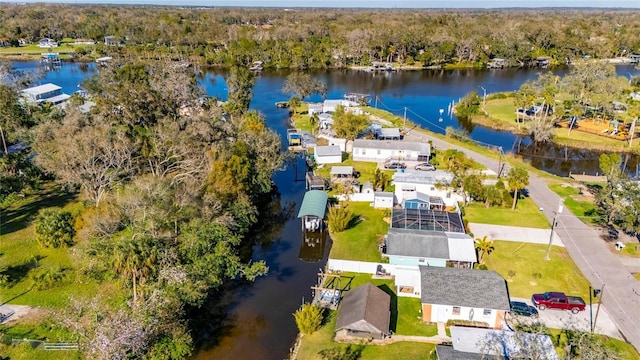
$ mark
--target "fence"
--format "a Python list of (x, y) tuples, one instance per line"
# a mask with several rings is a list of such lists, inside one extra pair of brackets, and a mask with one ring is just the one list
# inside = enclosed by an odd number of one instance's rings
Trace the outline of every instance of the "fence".
[(79, 350), (79, 343), (49, 343), (42, 340), (30, 339), (25, 338), (23, 339), (18, 339), (12, 338), (10, 343), (14, 346), (18, 345), (25, 342), (30, 344), (32, 348), (36, 348), (42, 345), (44, 350)]

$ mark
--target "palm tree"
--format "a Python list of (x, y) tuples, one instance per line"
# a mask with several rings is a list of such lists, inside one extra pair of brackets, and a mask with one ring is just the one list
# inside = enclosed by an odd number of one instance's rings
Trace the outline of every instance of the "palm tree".
[(474, 241), (475, 243), (475, 247), (478, 253), (478, 260), (479, 264), (482, 264), (483, 262), (484, 255), (489, 255), (492, 253), (495, 248), (494, 246), (494, 242), (488, 239), (486, 235), (481, 239), (477, 237)]
[(388, 185), (389, 183), (389, 179), (388, 174), (382, 171), (378, 168), (377, 167), (374, 173), (374, 181), (373, 185), (375, 189), (379, 191), (383, 191)]
[(514, 197), (513, 201), (512, 210), (515, 210), (518, 197), (518, 192), (526, 187), (529, 183), (529, 178), (527, 170), (523, 168), (515, 167), (509, 171), (507, 176), (507, 180), (509, 187), (514, 193)]
[(156, 269), (157, 257), (157, 250), (149, 238), (143, 238), (139, 240), (131, 238), (119, 244), (116, 248), (113, 257), (113, 265), (116, 272), (123, 276), (132, 280), (133, 288), (133, 301), (136, 305), (138, 298), (138, 284), (142, 284), (146, 281), (147, 277), (153, 274)]

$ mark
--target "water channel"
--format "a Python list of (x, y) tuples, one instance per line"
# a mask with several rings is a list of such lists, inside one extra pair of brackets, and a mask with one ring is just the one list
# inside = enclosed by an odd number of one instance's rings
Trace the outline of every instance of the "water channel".
[[(195, 322), (220, 321), (217, 334), (213, 337), (199, 336), (204, 339), (194, 359), (284, 359), (287, 355), (297, 333), (292, 314), (304, 299), (309, 300), (311, 295), (310, 286), (315, 284), (318, 270), (323, 267), (330, 245), (327, 239), (320, 248), (311, 248), (305, 244), (299, 220), (295, 216), (305, 191), (303, 181), (297, 181), (302, 170), (291, 164), (273, 176), (278, 192), (274, 194), (271, 211), (275, 213), (289, 213), (287, 217), (253, 248), (253, 259), (266, 261), (270, 269), (269, 275), (259, 279), (254, 284), (237, 288), (225, 294), (225, 317), (208, 316), (210, 309), (204, 309)], [(442, 134), (447, 126), (462, 127), (456, 118), (446, 116), (448, 104), (473, 90), (492, 92), (516, 90), (524, 82), (537, 76), (536, 70), (502, 70), (410, 71), (374, 75), (370, 73), (344, 70), (320, 72), (312, 74), (325, 83), (329, 91), (327, 98), (341, 98), (344, 93), (351, 92), (368, 93), (377, 100), (377, 106), (403, 116), (406, 106), (407, 118), (423, 127)], [(465, 125), (470, 137), (479, 142), (501, 147), (506, 151), (515, 151), (519, 148), (534, 166), (565, 177), (569, 171), (592, 173), (598, 172), (597, 152), (553, 146), (533, 148), (528, 141), (508, 133)], [(266, 117), (267, 124), (285, 139), (288, 117), (287, 111), (275, 108), (274, 103), (289, 98), (281, 90), (288, 71), (261, 73), (255, 87), (251, 108), (258, 110)], [(64, 92), (72, 94), (82, 80), (96, 71), (94, 64), (64, 64), (60, 69), (46, 72), (40, 83), (52, 82), (62, 87)], [(226, 72), (219, 70), (205, 72), (199, 81), (208, 94), (224, 100), (227, 94), (224, 78)], [(15, 62), (13, 67), (23, 71), (33, 71), (38, 68), (38, 62)], [(630, 67), (618, 67), (618, 73), (624, 76), (640, 73)], [(628, 168), (635, 169), (638, 163), (637, 157), (630, 157)], [(439, 109), (444, 109), (445, 114), (440, 122)], [(558, 75), (566, 73), (567, 69), (559, 69)]]

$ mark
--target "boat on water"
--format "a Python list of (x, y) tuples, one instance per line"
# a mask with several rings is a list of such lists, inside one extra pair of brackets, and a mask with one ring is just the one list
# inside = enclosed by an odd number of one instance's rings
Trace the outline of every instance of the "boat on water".
[(263, 62), (261, 61), (254, 61), (250, 67), (249, 66), (249, 70), (254, 71), (262, 71), (263, 69)]

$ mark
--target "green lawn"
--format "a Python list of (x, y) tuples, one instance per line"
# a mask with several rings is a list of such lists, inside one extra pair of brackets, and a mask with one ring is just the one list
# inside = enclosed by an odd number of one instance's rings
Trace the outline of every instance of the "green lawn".
[(356, 218), (360, 219), (355, 226), (340, 233), (331, 233), (332, 242), (333, 242), (329, 257), (334, 259), (351, 260), (374, 262), (382, 262), (382, 256), (377, 248), (390, 225), (382, 219), (385, 215), (385, 210), (375, 209), (367, 202), (350, 202), (349, 206)]
[(486, 208), (484, 204), (476, 203), (471, 203), (464, 208), (464, 219), (472, 223), (477, 223), (501, 225), (514, 226), (522, 226), (547, 229), (551, 226), (547, 219), (540, 211), (538, 206), (529, 198), (521, 198), (517, 204), (516, 210), (511, 210), (511, 208), (499, 207), (494, 207)]
[[(360, 176), (357, 180), (362, 184), (368, 181), (374, 183), (374, 174), (377, 167), (377, 163), (373, 162), (367, 162), (353, 161), (350, 155), (349, 157), (340, 164), (334, 164), (337, 166), (353, 166), (354, 170), (360, 172)], [(321, 168), (316, 169), (316, 174), (328, 179), (330, 178), (330, 170), (333, 165), (329, 164)], [(390, 169), (385, 171), (387, 173), (390, 180), (393, 173)]]
[(420, 298), (399, 297), (397, 298), (398, 308), (398, 320), (395, 333), (402, 335), (429, 336), (433, 336), (437, 335), (437, 325), (433, 323), (426, 323), (422, 321), (421, 304)]
[(634, 243), (626, 243), (624, 247), (621, 251), (622, 254), (635, 257), (640, 257), (640, 245), (636, 242)]
[(634, 278), (637, 278), (635, 279), (640, 280), (640, 273), (633, 273)]
[[(489, 256), (485, 255), (484, 260), (488, 268), (501, 274), (507, 280), (510, 296), (528, 298), (534, 293), (550, 291), (559, 291), (585, 298), (589, 297), (589, 283), (569, 256), (565, 248), (552, 246), (550, 260), (545, 260), (547, 245), (504, 241), (499, 240), (494, 243), (495, 249)], [(515, 273), (512, 279), (509, 275), (510, 270)]]
[(485, 107), (485, 111), (493, 118), (514, 126), (518, 126), (515, 121), (516, 117), (516, 112), (513, 98), (506, 98), (504, 99), (497, 99), (487, 100)]
[(565, 184), (550, 184), (549, 188), (564, 199), (564, 205), (575, 215), (582, 218), (583, 222), (596, 225), (602, 223), (602, 217), (598, 215), (598, 207), (591, 201), (578, 200), (584, 198), (584, 197), (579, 194), (579, 190), (572, 186)]
[[(27, 54), (25, 53), (41, 55), (41, 53), (54, 52), (62, 53), (65, 52), (74, 52), (76, 48), (72, 45), (66, 44), (61, 44), (60, 46), (53, 48), (41, 48), (36, 45), (38, 44), (30, 44), (30, 45), (19, 47), (0, 47), (0, 54)], [(86, 47), (91, 45), (81, 45)]]
[[(0, 326), (0, 333), (6, 330), (5, 335), (7, 339), (19, 339), (42, 340), (50, 342), (73, 342), (77, 339), (70, 333), (61, 329), (53, 324), (50, 320), (46, 319), (43, 320), (37, 319), (40, 323), (29, 321), (25, 323), (15, 324), (10, 327)], [(12, 360), (64, 360), (81, 359), (79, 351), (67, 350), (69, 351), (47, 351), (43, 349), (42, 345), (34, 348), (27, 343), (23, 343), (15, 346), (4, 344), (0, 342), (0, 353)]]
[(370, 359), (391, 360), (422, 359), (428, 358), (429, 354), (435, 349), (435, 345), (423, 343), (402, 342), (381, 346), (352, 345), (333, 342), (333, 339), (337, 317), (337, 311), (329, 311), (327, 315), (327, 321), (320, 329), (313, 334), (304, 336), (299, 351), (297, 358), (306, 360), (323, 359), (318, 353), (324, 349), (338, 348), (344, 351), (348, 348), (353, 352), (359, 352), (361, 356), (358, 358), (364, 360)]
[[(0, 274), (8, 275), (8, 283), (1, 288), (0, 301), (15, 304), (60, 308), (64, 307), (71, 297), (95, 296), (99, 291), (99, 284), (95, 281), (78, 274), (79, 266), (75, 263), (73, 255), (74, 248), (43, 248), (36, 241), (33, 220), (41, 208), (58, 207), (71, 212), (75, 215), (79, 214), (83, 208), (82, 203), (73, 196), (63, 192), (54, 186), (48, 185), (39, 192), (28, 196), (21, 200), (2, 210), (2, 225), (0, 232)], [(50, 289), (38, 290), (34, 288), (30, 275), (36, 272), (59, 267), (65, 271), (66, 277), (62, 282)]]

